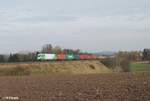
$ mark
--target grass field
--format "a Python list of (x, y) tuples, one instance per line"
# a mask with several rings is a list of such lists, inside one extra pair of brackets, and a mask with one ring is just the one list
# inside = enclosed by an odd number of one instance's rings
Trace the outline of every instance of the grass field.
[(150, 64), (146, 63), (142, 63), (135, 62), (131, 63), (130, 67), (132, 72), (150, 72)]

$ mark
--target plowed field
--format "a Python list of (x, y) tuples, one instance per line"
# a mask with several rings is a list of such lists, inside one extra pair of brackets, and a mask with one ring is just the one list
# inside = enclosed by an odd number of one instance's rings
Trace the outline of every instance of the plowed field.
[(7, 97), (18, 97), (19, 99), (18, 101), (150, 101), (150, 74), (143, 74), (145, 73), (138, 74), (133, 74), (126, 73), (122, 74), (110, 74), (90, 75), (56, 75), (42, 76), (10, 77), (0, 77), (0, 92), (1, 100), (4, 101), (16, 101), (18, 100), (12, 100), (4, 98)]

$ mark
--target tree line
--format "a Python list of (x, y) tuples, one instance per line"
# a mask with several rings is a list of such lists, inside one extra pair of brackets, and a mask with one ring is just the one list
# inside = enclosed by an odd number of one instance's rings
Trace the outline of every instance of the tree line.
[[(63, 49), (59, 46), (54, 46), (54, 48), (51, 44), (47, 44), (43, 46), (40, 51), (31, 52), (25, 53), (12, 53), (8, 55), (1, 54), (0, 57), (0, 63), (11, 62), (29, 62), (38, 61), (36, 60), (37, 54), (42, 53), (53, 53), (58, 54), (62, 53), (67, 54), (78, 54), (82, 53), (79, 49), (75, 50), (71, 49)], [(128, 61), (150, 61), (150, 49), (145, 49), (142, 51), (130, 51), (132, 52), (125, 51), (121, 51), (117, 52), (113, 58), (107, 58), (107, 60), (105, 61), (107, 64), (112, 66), (112, 67), (116, 65), (120, 65)]]
[(120, 69), (125, 72), (130, 72), (130, 64), (131, 62), (146, 61), (150, 61), (150, 49), (145, 49), (142, 51), (130, 51), (132, 52), (124, 51), (120, 51), (116, 53), (113, 57), (109, 57), (103, 60), (102, 61), (103, 64), (110, 68), (114, 70)]
[(54, 46), (54, 48), (51, 44), (47, 44), (43, 46), (40, 51), (31, 52), (25, 53), (12, 53), (8, 55), (1, 54), (0, 57), (0, 63), (15, 62), (33, 62), (38, 60), (36, 60), (37, 54), (42, 53), (50, 53), (48, 54), (53, 53), (58, 54), (62, 53), (67, 54), (77, 54), (81, 53), (79, 49), (75, 50), (71, 49), (63, 49), (59, 46)]

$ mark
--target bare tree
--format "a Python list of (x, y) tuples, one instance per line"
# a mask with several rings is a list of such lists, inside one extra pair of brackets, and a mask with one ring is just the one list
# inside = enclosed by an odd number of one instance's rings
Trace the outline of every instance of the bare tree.
[(53, 49), (53, 53), (54, 53), (58, 54), (62, 52), (61, 47), (59, 46), (55, 46)]
[(0, 62), (5, 62), (4, 55), (0, 55)]
[(42, 52), (45, 53), (52, 53), (52, 50), (53, 48), (51, 44), (47, 44), (42, 47)]
[(143, 59), (146, 60), (150, 60), (150, 49), (144, 49), (143, 54)]

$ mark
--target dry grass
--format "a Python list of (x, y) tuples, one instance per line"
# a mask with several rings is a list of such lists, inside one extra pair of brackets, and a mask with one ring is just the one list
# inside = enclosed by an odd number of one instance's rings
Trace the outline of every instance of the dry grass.
[(43, 62), (33, 63), (28, 63), (12, 64), (0, 64), (0, 75), (27, 75), (32, 74), (30, 75), (39, 74), (54, 74), (58, 73), (63, 74), (69, 73), (70, 74), (86, 74), (103, 73), (108, 73), (112, 71), (110, 70), (98, 61), (94, 60), (92, 61), (88, 61), (88, 60), (86, 61), (72, 61), (66, 62), (68, 61), (56, 62), (49, 62), (41, 63)]

